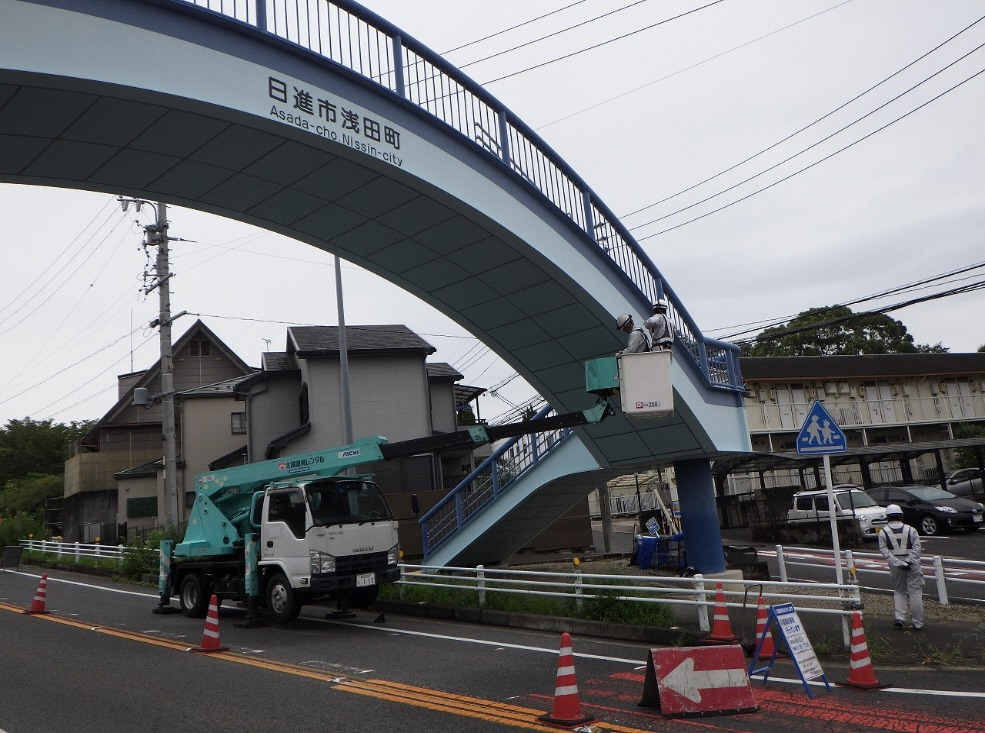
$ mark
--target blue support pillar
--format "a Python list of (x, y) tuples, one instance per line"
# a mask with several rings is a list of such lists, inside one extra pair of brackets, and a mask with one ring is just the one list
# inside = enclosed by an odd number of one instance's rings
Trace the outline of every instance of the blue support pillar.
[(699, 573), (708, 574), (724, 572), (726, 568), (722, 546), (722, 540), (715, 499), (714, 483), (709, 462), (705, 458), (674, 462), (687, 563)]

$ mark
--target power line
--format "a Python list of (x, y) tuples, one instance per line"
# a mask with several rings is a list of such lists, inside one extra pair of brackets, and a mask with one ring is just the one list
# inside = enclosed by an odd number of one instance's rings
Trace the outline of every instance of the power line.
[(627, 5), (619, 8), (583, 21), (540, 37), (461, 65), (458, 67), (461, 69), (486, 61), (558, 36), (569, 31), (589, 24), (596, 21), (613, 15), (622, 11), (637, 6), (649, 0), (637, 0)]
[(505, 79), (514, 77), (532, 70), (539, 69), (559, 61), (567, 59), (629, 37), (692, 14), (725, 1), (726, 0), (715, 0), (704, 5), (650, 25), (587, 47), (511, 73), (483, 82), (483, 87)]
[[(751, 40), (726, 50), (639, 86), (544, 124), (535, 126), (535, 130), (541, 130), (635, 93), (648, 87), (669, 79), (756, 43), (849, 3), (854, 0), (844, 0), (842, 2)], [(664, 201), (660, 201), (623, 216), (628, 216), (656, 205)]]
[(446, 55), (490, 39), (504, 34), (556, 14), (587, 1), (588, 0), (577, 0), (570, 4), (536, 17), (522, 22), (512, 26), (466, 43), (451, 49), (441, 52), (442, 56)]
[[(825, 120), (867, 94), (873, 91), (938, 50), (985, 19), (983, 16), (952, 36), (864, 91), (808, 124), (756, 153), (713, 175), (669, 196), (623, 215), (624, 218), (637, 214), (673, 199), (721, 176), (753, 160)], [(822, 143), (889, 104), (965, 58), (983, 46), (982, 44), (895, 97), (832, 134), (776, 165), (779, 165)], [(648, 225), (667, 217), (660, 218), (637, 226), (641, 227)], [(718, 193), (715, 197), (734, 188), (734, 186)], [(686, 207), (666, 216), (671, 216), (690, 207)], [(767, 172), (777, 166), (772, 166), (759, 174)]]
[[(914, 108), (858, 139), (806, 166), (776, 181), (718, 208), (671, 227), (645, 236), (637, 237), (637, 241), (641, 241), (662, 235), (705, 218), (744, 201), (794, 177), (830, 159), (875, 135), (937, 100), (984, 73), (985, 69), (981, 69), (963, 80)], [(648, 225), (644, 224), (633, 229)]]
[[(916, 281), (836, 304), (824, 309), (820, 309), (822, 312), (880, 299), (893, 295), (920, 289), (924, 289), (932, 283), (976, 270), (985, 267), (985, 262), (979, 262)], [(729, 329), (750, 327), (723, 337), (724, 340), (730, 340), (747, 333), (781, 325), (797, 317), (798, 313), (782, 317), (735, 325), (712, 330), (717, 331)]]
[[(863, 312), (854, 313), (826, 321), (788, 329), (772, 334), (762, 339), (762, 334), (754, 338), (742, 340), (737, 340), (733, 343), (738, 345), (754, 343), (758, 340), (773, 340), (798, 333), (817, 330), (829, 326), (874, 315), (880, 315), (921, 303), (961, 294), (985, 289), (985, 279), (978, 282), (949, 290), (924, 296), (888, 306)], [(822, 309), (822, 313), (833, 309)]]

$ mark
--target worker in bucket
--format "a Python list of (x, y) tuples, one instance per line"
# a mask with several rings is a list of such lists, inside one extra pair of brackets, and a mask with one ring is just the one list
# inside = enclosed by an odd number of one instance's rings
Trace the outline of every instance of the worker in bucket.
[(622, 314), (616, 318), (616, 329), (629, 334), (628, 344), (626, 349), (617, 353), (621, 354), (641, 353), (650, 351), (649, 339), (642, 327), (635, 326), (632, 316), (628, 314)]
[(644, 322), (644, 326), (649, 332), (651, 338), (652, 350), (671, 350), (674, 342), (674, 331), (667, 314), (667, 302), (661, 299), (653, 304), (653, 315)]
[(913, 631), (921, 631), (924, 623), (922, 597), (922, 588), (925, 581), (922, 573), (920, 560), (921, 546), (917, 530), (902, 522), (903, 512), (897, 504), (891, 504), (886, 507), (888, 524), (880, 530), (878, 537), (880, 554), (887, 560), (894, 593), (894, 628), (903, 629), (908, 609), (910, 614)]

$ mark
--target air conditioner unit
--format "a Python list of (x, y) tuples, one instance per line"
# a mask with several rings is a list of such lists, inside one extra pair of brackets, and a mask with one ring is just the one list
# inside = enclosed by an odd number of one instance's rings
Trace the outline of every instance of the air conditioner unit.
[(775, 401), (776, 399), (776, 390), (774, 389), (770, 389), (768, 393), (770, 401)]
[(948, 393), (947, 385), (944, 381), (940, 382), (940, 392), (945, 395)]
[(837, 387), (836, 383), (832, 382), (826, 382), (824, 385), (824, 390), (826, 394), (833, 395), (837, 394)]

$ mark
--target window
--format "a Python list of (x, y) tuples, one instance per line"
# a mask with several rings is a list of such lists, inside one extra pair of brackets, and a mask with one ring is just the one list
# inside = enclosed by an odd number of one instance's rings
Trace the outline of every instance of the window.
[(303, 538), (305, 527), (305, 505), (303, 496), (297, 490), (271, 494), (269, 498), (270, 504), (268, 518), (270, 522), (279, 521), (285, 522), (296, 537)]
[(140, 497), (136, 498), (127, 499), (127, 518), (144, 518), (157, 516), (157, 497)]
[(246, 434), (247, 432), (246, 412), (235, 412), (231, 414), (231, 434)]
[(209, 341), (199, 339), (197, 340), (192, 340), (189, 344), (189, 355), (193, 357), (211, 357), (211, 345)]

